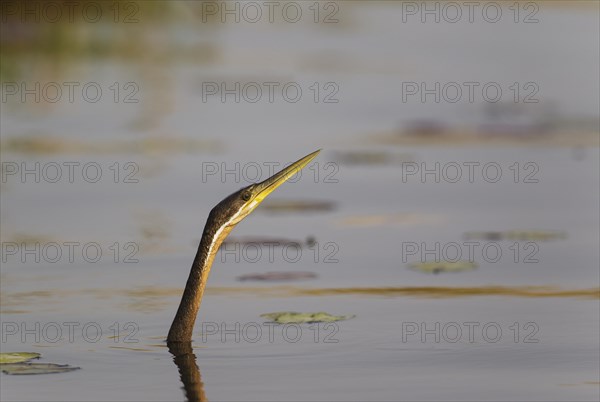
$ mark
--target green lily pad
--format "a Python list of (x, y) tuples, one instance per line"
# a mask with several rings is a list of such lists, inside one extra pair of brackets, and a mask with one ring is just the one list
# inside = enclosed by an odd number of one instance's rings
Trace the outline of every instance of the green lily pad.
[(28, 361), (32, 359), (38, 358), (41, 356), (39, 353), (25, 352), (14, 352), (10, 353), (0, 353), (0, 364), (20, 363)]
[(72, 371), (76, 370), (81, 368), (67, 365), (63, 365), (48, 363), (18, 363), (14, 364), (3, 364), (1, 367), (2, 372), (12, 375), (30, 375), (45, 374), (60, 373)]
[(287, 312), (275, 312), (271, 313), (260, 314), (261, 317), (270, 319), (272, 321), (280, 324), (301, 323), (333, 322), (350, 319), (355, 317), (354, 315), (348, 316), (334, 316), (324, 312), (309, 313)]
[(473, 270), (479, 266), (476, 263), (468, 261), (461, 261), (451, 262), (441, 261), (439, 262), (423, 262), (413, 263), (409, 264), (409, 268), (415, 270), (427, 273), (432, 273), (437, 274), (443, 272), (457, 272)]

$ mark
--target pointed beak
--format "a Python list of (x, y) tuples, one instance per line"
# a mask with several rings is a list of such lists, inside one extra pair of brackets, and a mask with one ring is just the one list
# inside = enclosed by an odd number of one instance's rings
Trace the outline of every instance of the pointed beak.
[(308, 164), (322, 151), (320, 149), (295, 162), (257, 185), (256, 189), (257, 193), (255, 200), (258, 203), (262, 202), (269, 194), (303, 168)]

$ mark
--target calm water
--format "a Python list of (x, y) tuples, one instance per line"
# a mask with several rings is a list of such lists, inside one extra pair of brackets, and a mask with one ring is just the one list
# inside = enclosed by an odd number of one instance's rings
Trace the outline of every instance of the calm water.
[[(334, 211), (275, 213), (261, 207), (234, 230), (232, 237), (269, 236), (301, 240), (313, 235), (317, 247), (292, 250), (244, 247), (217, 255), (196, 327), (194, 348), (205, 397), (211, 400), (591, 400), (599, 399), (599, 306), (597, 297), (585, 297), (584, 290), (599, 288), (599, 151), (597, 147), (505, 146), (389, 146), (374, 138), (415, 119), (434, 117), (443, 124), (476, 125), (484, 120), (481, 102), (436, 103), (402, 102), (398, 91), (404, 81), (497, 81), (506, 89), (513, 82), (537, 82), (542, 106), (551, 103), (563, 120), (598, 118), (598, 20), (593, 7), (540, 7), (539, 24), (400, 24), (399, 8), (387, 1), (369, 6), (341, 1), (339, 25), (225, 24), (202, 28), (187, 20), (178, 27), (158, 25), (154, 38), (157, 44), (145, 60), (122, 62), (114, 59), (72, 62), (65, 73), (43, 77), (33, 68), (23, 68), (23, 79), (96, 82), (106, 89), (113, 83), (138, 82), (140, 103), (84, 102), (30, 105), (8, 102), (1, 107), (2, 139), (38, 136), (64, 140), (58, 153), (2, 150), (2, 161), (41, 167), (72, 162), (101, 166), (102, 176), (93, 184), (76, 168), (73, 182), (7, 178), (2, 183), (2, 351), (36, 351), (44, 361), (82, 367), (71, 373), (42, 376), (1, 376), (1, 400), (182, 400), (184, 396), (178, 368), (164, 342), (208, 212), (223, 197), (257, 178), (318, 148), (325, 149), (297, 182), (283, 185), (268, 201), (334, 201)], [(477, 270), (433, 275), (407, 269), (409, 264), (439, 246), (442, 259), (458, 245), (463, 259), (469, 259), (466, 231), (548, 230), (562, 233), (562, 238), (547, 240), (478, 240), (473, 256)], [(202, 82), (297, 82), (307, 94), (300, 102), (202, 102)], [(398, 165), (347, 165), (335, 152), (361, 150), (405, 157), (426, 168), (461, 166), (463, 176), (457, 183), (409, 174)], [(331, 325), (270, 326), (259, 314), (284, 310), (357, 316)], [(162, 60), (165, 43), (213, 44), (220, 52), (209, 62)], [(250, 273), (296, 270), (318, 273), (317, 279), (286, 283), (238, 282), (235, 277)], [(123, 150), (124, 146), (148, 138), (203, 140), (202, 144)], [(339, 88), (339, 103), (314, 103), (309, 86), (333, 81)], [(502, 173), (494, 183), (477, 168), (472, 183), (465, 177), (469, 162), (499, 166)], [(7, 253), (8, 242), (46, 249), (36, 254)], [(503, 295), (464, 296), (469, 291), (505, 287)], [(421, 297), (400, 290), (406, 287), (433, 287)], [(465, 287), (463, 294), (442, 295), (434, 289)], [(78, 242), (71, 261), (65, 242)], [(239, 172), (221, 178), (223, 168)], [(544, 291), (556, 291), (555, 297), (540, 297)], [(58, 244), (59, 258), (49, 244)]]

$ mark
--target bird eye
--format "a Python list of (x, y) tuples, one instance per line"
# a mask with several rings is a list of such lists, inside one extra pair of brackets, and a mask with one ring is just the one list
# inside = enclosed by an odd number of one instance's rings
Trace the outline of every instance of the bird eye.
[(248, 192), (243, 192), (241, 196), (242, 200), (247, 201), (249, 201), (251, 197), (251, 194)]

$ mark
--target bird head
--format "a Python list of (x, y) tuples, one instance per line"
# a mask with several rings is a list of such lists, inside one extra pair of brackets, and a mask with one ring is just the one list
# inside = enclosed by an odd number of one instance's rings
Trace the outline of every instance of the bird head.
[(247, 216), (272, 192), (278, 187), (302, 169), (320, 153), (320, 149), (310, 154), (293, 163), (272, 176), (261, 182), (252, 184), (237, 191), (227, 197), (214, 207), (210, 214), (209, 218), (219, 223), (220, 227), (224, 227), (231, 229)]

